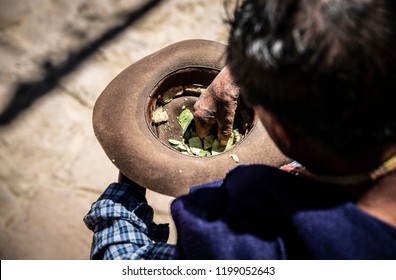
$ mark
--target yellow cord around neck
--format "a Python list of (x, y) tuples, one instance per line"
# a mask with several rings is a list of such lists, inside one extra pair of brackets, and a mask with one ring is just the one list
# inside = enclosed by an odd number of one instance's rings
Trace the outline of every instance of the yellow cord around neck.
[(293, 169), (293, 172), (297, 172), (297, 173), (314, 179), (321, 182), (330, 184), (345, 185), (356, 185), (366, 183), (370, 181), (375, 181), (395, 171), (396, 171), (396, 155), (393, 156), (371, 172), (362, 174), (356, 174), (341, 176), (333, 176), (321, 175), (313, 173), (303, 167), (297, 167)]

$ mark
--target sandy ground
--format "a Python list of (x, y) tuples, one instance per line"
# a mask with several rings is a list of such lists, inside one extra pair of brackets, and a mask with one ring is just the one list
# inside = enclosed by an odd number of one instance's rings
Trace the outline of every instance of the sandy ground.
[[(186, 39), (199, 38), (226, 42), (228, 26), (223, 22), (226, 16), (223, 0), (165, 0), (161, 1), (125, 0), (19, 0), (0, 0), (0, 259), (88, 259), (93, 234), (85, 228), (82, 219), (90, 207), (107, 185), (115, 180), (118, 172), (106, 156), (95, 138), (92, 127), (92, 109), (96, 99), (108, 83), (127, 66), (141, 58), (172, 43)], [(150, 192), (147, 199), (155, 209), (157, 222), (170, 222), (169, 207), (172, 198)], [(171, 242), (176, 242), (172, 223)]]

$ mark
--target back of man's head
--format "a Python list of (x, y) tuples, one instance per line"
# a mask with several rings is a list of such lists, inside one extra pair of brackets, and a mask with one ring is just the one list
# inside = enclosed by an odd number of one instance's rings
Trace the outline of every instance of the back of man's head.
[(260, 105), (277, 115), (281, 121), (327, 148), (344, 153), (355, 153), (394, 143), (396, 138), (396, 120), (395, 113), (396, 89), (396, 1), (390, 0), (246, 0), (236, 11), (231, 30), (228, 59), (231, 71), (241, 88), (244, 98), (252, 105)]

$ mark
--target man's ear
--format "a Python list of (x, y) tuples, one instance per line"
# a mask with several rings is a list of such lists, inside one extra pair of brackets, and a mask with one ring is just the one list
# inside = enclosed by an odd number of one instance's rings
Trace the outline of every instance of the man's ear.
[(266, 110), (263, 106), (259, 105), (254, 107), (256, 113), (265, 127), (269, 135), (281, 151), (287, 156), (291, 157), (293, 153), (292, 151), (294, 138), (291, 131), (286, 128), (276, 115), (271, 112)]

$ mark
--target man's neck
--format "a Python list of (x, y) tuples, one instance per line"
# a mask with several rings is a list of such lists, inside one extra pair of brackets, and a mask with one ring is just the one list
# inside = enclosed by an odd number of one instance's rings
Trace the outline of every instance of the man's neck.
[(388, 175), (377, 181), (374, 181), (372, 186), (363, 194), (357, 202), (356, 205), (365, 212), (375, 217), (384, 222), (396, 227), (396, 172), (395, 172)]
[[(357, 198), (356, 205), (365, 212), (395, 227), (396, 227), (396, 170), (390, 170), (381, 177), (368, 182), (369, 183), (353, 186), (351, 185), (339, 186), (346, 192)], [(351, 156), (346, 158), (330, 152), (326, 151), (318, 153), (316, 157), (313, 157), (313, 164), (317, 163), (317, 171), (307, 166), (310, 171), (319, 173), (323, 170), (322, 175), (333, 176), (348, 176), (356, 174), (368, 174), (379, 167), (385, 162), (396, 155), (396, 145), (375, 154), (363, 153), (359, 155)]]

